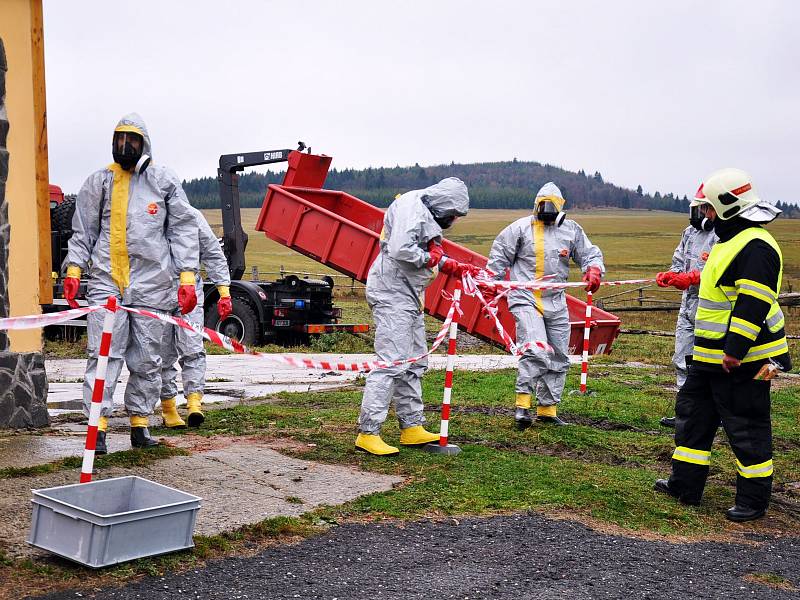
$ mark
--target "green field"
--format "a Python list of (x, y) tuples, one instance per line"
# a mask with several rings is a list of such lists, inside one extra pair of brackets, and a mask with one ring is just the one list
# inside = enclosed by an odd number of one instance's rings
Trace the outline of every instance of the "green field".
[[(570, 211), (569, 216), (581, 224), (592, 241), (600, 247), (604, 254), (607, 270), (607, 278), (619, 279), (650, 276), (669, 267), (672, 254), (688, 221), (686, 215), (668, 212), (631, 210)], [(288, 271), (319, 273), (335, 273), (320, 264), (273, 241), (254, 229), (259, 209), (242, 209), (243, 227), (250, 237), (247, 253), (248, 269), (255, 264), (261, 273), (278, 272), (281, 266)], [(484, 210), (472, 210), (467, 216), (459, 220), (447, 235), (449, 239), (487, 256), (495, 236), (509, 223), (530, 213), (522, 210)], [(785, 266), (784, 290), (800, 288), (800, 221), (779, 219), (768, 228), (782, 246)], [(221, 232), (221, 213), (216, 210), (204, 210), (204, 214), (216, 232)]]
[[(603, 250), (607, 271), (606, 279), (648, 278), (669, 268), (673, 252), (688, 221), (686, 215), (668, 212), (635, 210), (570, 211), (569, 216), (582, 224), (590, 239)], [(254, 264), (267, 279), (274, 278), (281, 268), (289, 272), (336, 274), (332, 270), (271, 240), (254, 229), (259, 209), (242, 209), (243, 225), (250, 237), (247, 253), (248, 270)], [(530, 213), (522, 210), (473, 210), (447, 233), (449, 239), (487, 256), (495, 236), (509, 223)], [(779, 219), (768, 227), (782, 247), (784, 262), (783, 291), (800, 291), (800, 221)], [(673, 338), (636, 335), (630, 336), (623, 335), (614, 344), (614, 358), (668, 364), (672, 352)], [(676, 312), (622, 312), (623, 328), (673, 331)], [(344, 320), (351, 322), (371, 322), (370, 314), (362, 298), (344, 296), (337, 301), (344, 311)], [(645, 300), (676, 303), (680, 301), (680, 293), (674, 290), (661, 290), (653, 285), (643, 292)], [(787, 333), (795, 335), (800, 334), (800, 308), (787, 310)], [(215, 210), (206, 210), (205, 214), (215, 231), (221, 232), (221, 213)], [(603, 288), (596, 296), (596, 301), (619, 293), (623, 288)], [(344, 277), (336, 280), (341, 292), (349, 290), (352, 280)], [(800, 359), (797, 344), (791, 344), (796, 369)], [(633, 290), (624, 305), (634, 305), (639, 302)], [(428, 317), (428, 331), (438, 330), (438, 323)], [(490, 351), (488, 345), (466, 349), (470, 351)], [(577, 267), (572, 270), (572, 280), (580, 279), (580, 272)], [(582, 290), (571, 290), (574, 295), (583, 297)], [(613, 305), (607, 308), (613, 313)]]

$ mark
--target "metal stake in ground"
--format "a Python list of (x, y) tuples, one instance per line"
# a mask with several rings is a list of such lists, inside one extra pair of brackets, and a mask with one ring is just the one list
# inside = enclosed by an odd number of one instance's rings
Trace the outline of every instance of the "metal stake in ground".
[(80, 478), (80, 483), (91, 482), (95, 452), (98, 427), (100, 417), (105, 384), (106, 373), (114, 323), (117, 309), (116, 298), (112, 296), (108, 298), (106, 306), (107, 311), (104, 318), (102, 334), (96, 369), (96, 375), (93, 388), (84, 454)]
[[(456, 445), (448, 443), (450, 406), (456, 347), (456, 341), (458, 329), (458, 315), (456, 311), (450, 325), (448, 350), (446, 366), (446, 372), (443, 396), (439, 443), (429, 443), (423, 448), (427, 451), (440, 454), (453, 455), (460, 453), (461, 449)], [(461, 288), (455, 288), (453, 295), (453, 299), (454, 303), (458, 303), (461, 296)]]

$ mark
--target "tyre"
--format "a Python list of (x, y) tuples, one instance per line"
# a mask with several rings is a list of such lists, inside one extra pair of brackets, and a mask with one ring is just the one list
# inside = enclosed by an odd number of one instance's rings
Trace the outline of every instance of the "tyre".
[(75, 204), (76, 198), (73, 196), (66, 196), (62, 202), (51, 209), (51, 230), (61, 232), (65, 235), (68, 234), (71, 238), (72, 230), (72, 221), (75, 210)]
[(52, 270), (60, 273), (62, 264), (67, 255), (68, 249), (68, 243), (73, 234), (72, 225), (72, 221), (75, 210), (75, 196), (70, 197), (65, 197), (62, 203), (52, 207), (50, 211), (51, 235)]
[(220, 323), (216, 305), (212, 305), (207, 309), (205, 318), (206, 326), (219, 332), (226, 336), (236, 340), (247, 346), (257, 345), (261, 340), (260, 322), (255, 310), (249, 302), (235, 295), (232, 299), (232, 314)]

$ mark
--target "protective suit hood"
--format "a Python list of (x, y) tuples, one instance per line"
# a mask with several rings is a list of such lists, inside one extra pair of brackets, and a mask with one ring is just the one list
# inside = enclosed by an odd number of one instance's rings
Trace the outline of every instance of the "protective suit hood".
[[(152, 161), (150, 138), (143, 120), (137, 113), (130, 113), (121, 118), (115, 129), (112, 138), (112, 155), (116, 163), (120, 164), (123, 169), (132, 170), (138, 174), (143, 173), (148, 167)], [(141, 151), (126, 138), (135, 134), (142, 137)]]
[[(559, 187), (552, 182), (545, 183), (537, 193), (534, 203), (534, 209), (542, 199), (547, 198), (552, 199), (557, 206), (559, 211), (563, 210), (565, 202), (566, 202)], [(560, 205), (557, 203), (560, 199)]]
[(143, 146), (143, 154), (146, 154), (152, 157), (151, 143), (148, 131), (143, 119), (138, 113), (132, 112), (122, 117), (117, 124), (114, 131), (128, 131), (138, 133), (142, 136), (144, 141)]
[(422, 202), (437, 219), (445, 219), (464, 216), (469, 212), (469, 198), (467, 188), (463, 181), (455, 177), (449, 177), (427, 188), (418, 191)]
[(565, 201), (559, 188), (552, 182), (548, 182), (540, 189), (535, 198), (533, 211), (535, 219), (547, 225), (561, 226), (566, 219), (566, 215), (563, 211)]

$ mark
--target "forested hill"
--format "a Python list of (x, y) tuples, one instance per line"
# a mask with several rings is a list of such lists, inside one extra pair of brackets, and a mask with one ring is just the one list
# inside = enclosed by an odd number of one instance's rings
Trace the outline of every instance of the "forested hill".
[[(687, 197), (678, 198), (670, 194), (644, 194), (640, 185), (637, 190), (625, 189), (606, 182), (600, 173), (571, 172), (551, 165), (513, 160), (504, 162), (404, 167), (330, 170), (325, 185), (327, 189), (342, 190), (380, 207), (386, 207), (398, 193), (429, 186), (448, 176), (458, 177), (468, 184), (471, 208), (502, 208), (507, 209), (530, 208), (536, 192), (545, 182), (552, 181), (558, 185), (567, 200), (567, 209), (602, 207), (653, 209), (682, 212), (689, 210)], [(260, 207), (268, 184), (282, 182), (284, 172), (263, 174), (247, 173), (240, 177), (240, 199), (243, 207)], [(214, 208), (219, 206), (218, 184), (216, 178), (202, 178), (184, 182), (184, 188), (192, 204), (199, 208)]]

